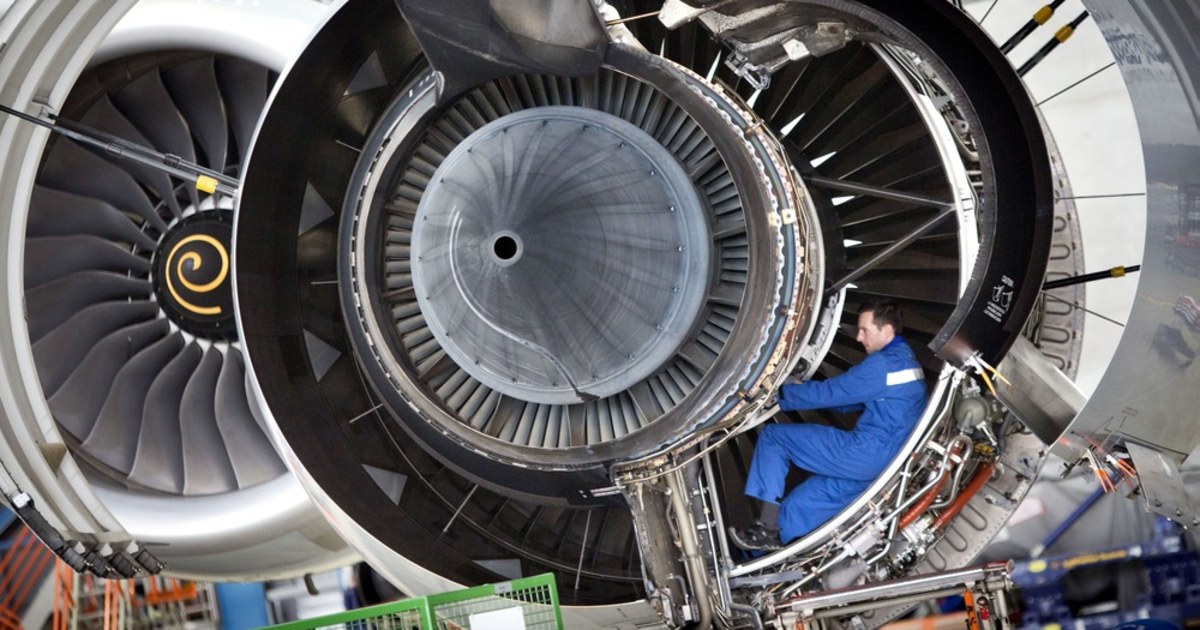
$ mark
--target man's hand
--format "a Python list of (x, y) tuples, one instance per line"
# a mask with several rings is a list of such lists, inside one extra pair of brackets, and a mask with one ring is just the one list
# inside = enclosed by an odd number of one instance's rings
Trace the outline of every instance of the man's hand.
[(801, 358), (798, 361), (792, 373), (785, 379), (784, 384), (798, 384), (804, 382), (805, 378), (810, 366), (807, 360)]

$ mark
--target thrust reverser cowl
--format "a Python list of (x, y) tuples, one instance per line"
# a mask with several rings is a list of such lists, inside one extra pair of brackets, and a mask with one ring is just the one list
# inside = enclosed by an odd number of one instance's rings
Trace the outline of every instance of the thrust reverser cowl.
[(449, 5), (435, 0), (395, 0), (397, 5), (433, 69), (441, 74), (446, 84), (444, 94), (451, 95), (505, 75), (531, 73), (543, 73), (561, 76), (585, 76), (599, 70), (608, 43), (606, 35), (589, 0), (535, 0), (517, 3), (468, 0)]

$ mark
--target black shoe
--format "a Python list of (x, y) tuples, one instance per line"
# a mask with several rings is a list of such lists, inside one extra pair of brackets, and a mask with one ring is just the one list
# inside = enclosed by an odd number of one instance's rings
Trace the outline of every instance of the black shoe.
[(783, 547), (779, 534), (779, 530), (768, 528), (761, 523), (756, 523), (743, 530), (730, 527), (728, 533), (735, 545), (744, 550), (751, 550), (770, 551), (777, 550)]

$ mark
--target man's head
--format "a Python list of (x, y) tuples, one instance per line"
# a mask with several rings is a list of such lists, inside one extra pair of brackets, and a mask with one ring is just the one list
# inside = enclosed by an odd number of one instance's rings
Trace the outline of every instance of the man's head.
[(880, 301), (869, 303), (863, 306), (860, 312), (858, 320), (858, 330), (856, 340), (863, 346), (867, 353), (871, 354), (883, 348), (902, 332), (903, 327), (898, 306), (893, 301)]

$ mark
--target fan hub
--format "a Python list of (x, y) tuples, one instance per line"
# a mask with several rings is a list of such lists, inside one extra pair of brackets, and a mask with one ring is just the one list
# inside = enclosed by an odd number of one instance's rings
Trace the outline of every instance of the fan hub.
[(683, 168), (664, 147), (639, 128), (610, 114), (580, 107), (547, 107), (510, 114), (481, 128), (459, 145), (439, 167), (420, 204), (412, 239), (413, 278), (418, 300), (436, 338), (456, 363), (484, 385), (521, 400), (555, 405), (615, 395), (645, 378), (673, 354), (695, 321), (707, 289), (710, 248), (701, 201)]
[(229, 339), (236, 336), (230, 272), (230, 246), (232, 235), (232, 213), (225, 210), (210, 210), (192, 214), (177, 223), (161, 238), (153, 259), (153, 284), (158, 301), (164, 313), (185, 332), (208, 339)]

